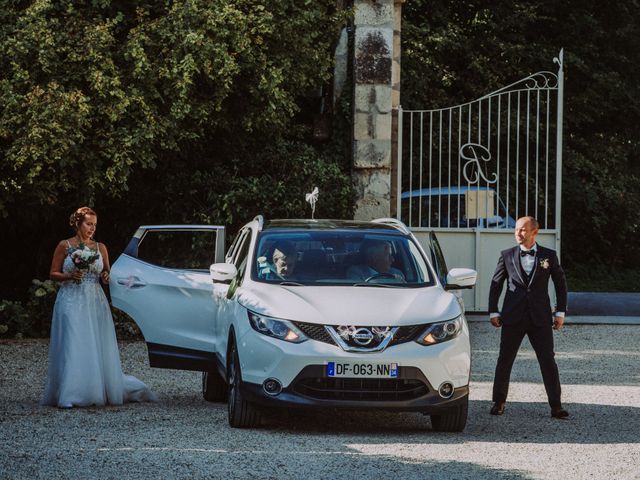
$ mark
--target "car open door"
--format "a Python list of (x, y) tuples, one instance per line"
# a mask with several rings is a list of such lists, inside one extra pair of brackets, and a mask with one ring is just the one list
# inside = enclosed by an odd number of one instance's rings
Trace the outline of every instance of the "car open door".
[(224, 227), (203, 225), (166, 225), (162, 226), (141, 226), (136, 232), (123, 253), (112, 266), (110, 288), (113, 305), (133, 318), (142, 331), (148, 348), (150, 365), (154, 367), (208, 371), (214, 363), (216, 347), (214, 333), (217, 310), (213, 296), (213, 285), (209, 270), (210, 265), (224, 260)]

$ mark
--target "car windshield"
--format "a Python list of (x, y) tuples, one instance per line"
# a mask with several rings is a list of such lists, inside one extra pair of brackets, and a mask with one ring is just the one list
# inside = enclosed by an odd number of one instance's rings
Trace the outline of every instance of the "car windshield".
[(403, 235), (350, 230), (306, 231), (264, 231), (259, 237), (253, 263), (252, 278), (260, 282), (294, 285), (345, 285), (395, 287), (420, 287), (434, 285), (432, 271), (417, 246), (411, 238)]

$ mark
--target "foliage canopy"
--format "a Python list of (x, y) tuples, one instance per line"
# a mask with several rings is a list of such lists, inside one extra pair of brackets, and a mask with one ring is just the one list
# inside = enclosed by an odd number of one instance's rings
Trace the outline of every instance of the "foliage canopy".
[(99, 237), (118, 251), (138, 223), (214, 222), (234, 227), (257, 213), (272, 215), (305, 215), (304, 193), (317, 184), (324, 193), (324, 216), (349, 217), (352, 203), (344, 139), (335, 138), (330, 147), (310, 147), (310, 117), (300, 106), (318, 106), (317, 91), (329, 81), (332, 69), (332, 53), (344, 16), (331, 0), (189, 0), (182, 2), (161, 1), (83, 0), (17, 2), (0, 0), (0, 219), (8, 242), (27, 236), (36, 238), (35, 255), (23, 268), (42, 277), (57, 239), (66, 235), (64, 218), (83, 203), (94, 206), (102, 219)]
[[(185, 2), (51, 1), (39, 0), (22, 7), (11, 1), (2, 2), (2, 27), (0, 31), (1, 87), (0, 139), (2, 148), (0, 210), (3, 214), (14, 200), (33, 200), (40, 204), (55, 204), (64, 192), (75, 192), (81, 184), (85, 191), (118, 195), (129, 189), (132, 172), (198, 156), (214, 162), (222, 150), (234, 148), (248, 136), (275, 139), (287, 133), (298, 110), (297, 97), (320, 87), (330, 74), (330, 48), (338, 17), (328, 13), (331, 2), (189, 0)], [(93, 196), (76, 195), (77, 201), (93, 202)]]

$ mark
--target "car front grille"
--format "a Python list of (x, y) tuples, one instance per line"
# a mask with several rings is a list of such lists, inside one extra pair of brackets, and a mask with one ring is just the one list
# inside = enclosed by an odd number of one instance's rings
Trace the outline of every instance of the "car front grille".
[(335, 343), (323, 325), (299, 322), (293, 322), (295, 326), (301, 330), (306, 336), (313, 340), (315, 340), (333, 345), (335, 345)]
[[(310, 339), (330, 344), (335, 346), (335, 342), (326, 330), (324, 325), (301, 322), (293, 322), (295, 326), (301, 330)], [(418, 335), (427, 328), (427, 324), (404, 326), (399, 327), (388, 346), (391, 346), (400, 344), (415, 340)], [(330, 326), (331, 328), (335, 328), (335, 326)]]
[(300, 379), (294, 386), (294, 392), (314, 399), (323, 400), (366, 401), (406, 401), (418, 398), (427, 394), (429, 390), (426, 384), (417, 379), (369, 379), (312, 377)]
[(398, 329), (390, 343), (389, 346), (404, 343), (415, 340), (418, 335), (427, 328), (427, 324), (423, 324), (419, 325), (403, 326)]

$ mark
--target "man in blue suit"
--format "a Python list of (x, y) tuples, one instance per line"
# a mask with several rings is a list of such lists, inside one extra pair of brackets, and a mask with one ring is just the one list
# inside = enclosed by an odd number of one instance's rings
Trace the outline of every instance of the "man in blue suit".
[[(515, 238), (518, 246), (502, 251), (491, 284), (489, 296), (490, 323), (496, 327), (502, 327), (499, 354), (494, 378), (492, 415), (503, 415), (505, 408), (511, 370), (522, 340), (526, 334), (536, 354), (540, 366), (544, 384), (551, 410), (551, 417), (564, 419), (570, 415), (561, 405), (561, 389), (557, 365), (554, 358), (553, 330), (560, 330), (563, 325), (567, 302), (567, 288), (565, 276), (555, 251), (538, 245), (535, 240), (540, 226), (535, 218), (528, 216), (518, 219), (515, 229)], [(548, 291), (549, 279), (553, 280), (557, 301), (556, 312), (552, 312)], [(506, 280), (508, 284), (501, 311), (498, 307), (498, 302)]]

